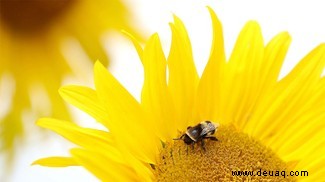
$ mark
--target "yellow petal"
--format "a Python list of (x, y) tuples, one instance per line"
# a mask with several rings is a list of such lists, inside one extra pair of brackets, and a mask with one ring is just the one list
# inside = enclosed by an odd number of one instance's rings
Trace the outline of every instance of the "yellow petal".
[[(95, 3), (90, 3), (81, 1), (79, 2), (74, 2), (68, 12), (68, 16), (64, 16), (63, 21), (57, 22), (56, 31), (59, 32), (59, 36), (61, 37), (68, 32), (70, 36), (71, 35), (78, 40), (85, 51), (88, 55), (91, 60), (101, 60), (104, 65), (107, 65), (107, 56), (103, 47), (101, 36), (105, 31), (114, 29), (119, 31), (122, 27), (137, 35), (137, 32), (133, 30), (135, 29), (130, 27), (130, 22), (127, 22), (127, 17), (130, 15), (124, 4), (118, 0), (110, 1), (100, 0)], [(93, 20), (91, 21), (82, 21), (86, 19)], [(58, 38), (58, 35), (53, 38)]]
[(260, 93), (258, 93), (259, 89), (264, 82), (260, 79), (259, 75), (262, 68), (264, 52), (263, 38), (262, 37), (260, 28), (257, 22), (253, 21), (249, 21), (245, 26), (241, 32), (238, 38), (236, 43), (232, 54), (228, 63), (227, 63), (225, 75), (225, 93), (224, 97), (227, 100), (223, 101), (224, 111), (225, 112), (221, 112), (227, 122), (233, 122), (237, 126), (241, 127), (246, 124), (247, 121), (251, 114), (255, 104), (258, 98)]
[(80, 165), (77, 161), (70, 157), (49, 157), (45, 158), (39, 159), (33, 162), (32, 165), (38, 165), (50, 167), (63, 167), (74, 166), (78, 166)]
[[(289, 148), (286, 150), (284, 147), (283, 149), (278, 151), (277, 153), (282, 156), (283, 160), (288, 161), (299, 161), (298, 165), (296, 166), (301, 167), (306, 167), (310, 165), (310, 161), (316, 161), (322, 158), (325, 149), (324, 146), (325, 142), (324, 133), (324, 129), (320, 129), (322, 130), (314, 131), (313, 133), (301, 140), (292, 140), (284, 143), (284, 145), (289, 145), (286, 143), (292, 143), (292, 145), (297, 148), (293, 150)], [(293, 135), (293, 138), (297, 139), (299, 134), (298, 132), (296, 135)], [(319, 127), (314, 127), (319, 129)], [(306, 128), (305, 130), (306, 130), (310, 128)]]
[(140, 44), (140, 43), (134, 36), (127, 32), (123, 30), (122, 31), (132, 42), (135, 48), (142, 63), (143, 64), (144, 64), (143, 61), (143, 49), (141, 45)]
[(0, 138), (4, 140), (2, 142), (1, 140), (0, 151), (9, 151), (6, 156), (6, 160), (11, 161), (14, 153), (13, 148), (15, 145), (15, 141), (17, 136), (21, 136), (24, 134), (23, 129), (23, 124), (20, 119), (21, 119), (20, 114), (22, 111), (21, 107), (16, 108), (17, 106), (16, 104), (12, 109), (13, 111), (9, 113), (6, 117), (2, 118), (1, 122)]
[(211, 8), (208, 8), (212, 19), (213, 35), (212, 45), (210, 53), (210, 57), (199, 83), (198, 87), (197, 96), (195, 103), (195, 107), (199, 113), (198, 120), (210, 120), (220, 122), (220, 113), (222, 110), (223, 105), (222, 100), (227, 100), (223, 98), (224, 91), (222, 88), (224, 78), (223, 73), (225, 62), (224, 40), (223, 37), (222, 25), (216, 15)]
[(122, 153), (131, 153), (139, 159), (145, 162), (154, 163), (157, 152), (159, 141), (153, 130), (155, 121), (149, 120), (140, 106), (140, 105), (116, 79), (108, 72), (104, 66), (97, 62), (94, 68), (96, 90), (100, 99), (105, 106), (109, 121), (110, 122), (109, 127), (110, 131), (114, 136), (117, 144)]
[(299, 82), (306, 78), (310, 77), (313, 79), (320, 78), (322, 71), (323, 73), (325, 62), (325, 43), (322, 43), (311, 51), (308, 55), (303, 58), (298, 64), (282, 81), (283, 82)]
[(305, 143), (314, 133), (319, 131), (320, 128), (325, 127), (325, 124), (322, 122), (325, 118), (325, 100), (321, 101), (321, 99), (325, 97), (325, 93), (323, 90), (323, 94), (319, 97), (313, 97), (316, 95), (312, 95), (309, 100), (306, 100), (306, 103), (299, 108), (295, 112), (290, 119), (278, 126), (273, 134), (272, 138), (268, 140), (267, 144), (272, 146), (273, 150), (281, 150), (277, 152), (284, 151), (296, 150), (304, 144), (297, 141), (303, 140)]
[(103, 155), (85, 150), (79, 149), (72, 149), (71, 152), (72, 155), (75, 160), (91, 172), (102, 181), (137, 181), (137, 177), (134, 171), (129, 167), (123, 164), (121, 164), (111, 160)]
[(141, 103), (145, 111), (152, 116), (152, 121), (153, 119), (156, 126), (157, 133), (161, 140), (165, 141), (174, 137), (177, 131), (175, 122), (175, 112), (172, 101), (171, 96), (168, 89), (166, 79), (166, 62), (159, 39), (158, 35), (154, 34), (149, 40), (144, 50), (143, 60), (144, 62), (144, 72), (145, 70), (144, 78), (145, 76), (141, 97)]
[(82, 128), (70, 122), (61, 121), (56, 119), (45, 118), (37, 120), (37, 124), (39, 126), (50, 129), (55, 132), (79, 146), (92, 150), (99, 151), (105, 153), (109, 152), (116, 157), (113, 158), (121, 163), (121, 153), (113, 146), (114, 142), (112, 136), (107, 132), (99, 130), (87, 128)]
[(83, 30), (83, 32), (87, 32), (87, 34), (80, 32), (78, 33), (81, 33), (77, 35), (78, 39), (80, 42), (83, 48), (87, 54), (88, 57), (89, 55), (90, 60), (101, 60), (102, 63), (106, 65), (108, 64), (108, 59), (102, 44), (99, 39), (97, 34), (93, 33), (95, 31), (91, 30), (95, 28), (92, 27), (90, 26), (86, 26), (82, 28)]
[[(325, 43), (316, 48), (310, 53), (295, 67), (293, 71), (276, 85), (274, 89), (265, 94), (262, 101), (256, 107), (257, 109), (251, 119), (257, 125), (251, 127), (253, 135), (257, 135), (263, 140), (277, 132), (285, 123), (290, 121), (301, 114), (308, 109), (316, 109), (315, 104), (324, 99), (319, 97), (320, 100), (310, 99), (313, 95), (315, 89), (320, 80), (320, 74), (324, 68), (325, 60)], [(306, 104), (309, 100), (313, 100), (316, 102), (311, 104)]]
[(321, 179), (325, 179), (324, 174), (325, 170), (324, 165), (325, 167), (325, 158), (324, 154), (325, 150), (325, 140), (324, 134), (325, 132), (324, 127), (313, 137), (309, 138), (306, 139), (309, 140), (307, 144), (302, 147), (300, 147), (301, 149), (296, 152), (296, 151), (289, 157), (300, 158), (299, 162), (295, 168), (295, 170), (302, 171), (300, 170), (308, 171), (308, 177), (299, 177), (298, 179), (302, 181), (325, 181)]
[[(308, 160), (308, 163), (311, 165), (304, 167), (306, 166), (298, 167), (297, 170), (300, 171), (306, 171), (308, 172), (308, 176), (302, 176), (298, 177), (299, 181), (309, 182), (320, 181), (325, 181), (325, 175), (324, 177), (325, 171), (325, 167), (324, 169), (325, 163), (325, 159), (322, 155), (321, 158)], [(323, 143), (323, 147), (325, 144), (325, 143)], [(324, 153), (324, 150), (323, 151)]]
[(98, 98), (96, 91), (90, 88), (81, 86), (64, 86), (59, 89), (59, 92), (62, 98), (63, 98), (68, 102), (73, 105), (87, 113), (93, 117), (105, 126), (108, 127), (107, 118), (107, 114), (104, 107), (102, 106), (100, 101)]
[[(284, 141), (280, 140), (273, 145), (272, 145), (278, 152), (284, 156), (284, 154), (287, 154), (293, 151), (297, 151), (301, 150), (306, 151), (309, 149), (304, 144), (320, 132), (321, 132), (325, 133), (325, 130), (322, 128), (325, 128), (325, 123), (323, 123), (323, 122), (325, 118), (325, 114), (323, 114), (319, 117), (315, 116), (312, 117), (311, 118), (309, 114), (306, 118), (304, 117), (299, 121), (303, 121), (304, 124), (298, 125), (299, 126), (292, 124), (292, 130), (290, 127), (286, 133), (283, 133), (283, 137), (287, 139)], [(313, 142), (316, 144), (320, 142), (324, 143), (324, 135), (322, 136), (318, 136), (318, 138), (315, 138)], [(323, 110), (323, 113), (325, 113), (325, 110)], [(305, 119), (307, 120), (302, 120)]]
[[(267, 95), (269, 89), (273, 88), (276, 83), (286, 54), (291, 41), (290, 35), (286, 32), (282, 32), (284, 33), (280, 33), (271, 40), (267, 45), (265, 49), (265, 54), (262, 68), (259, 72), (260, 83), (259, 91), (257, 91), (260, 95), (260, 97), (263, 97), (263, 95)], [(241, 126), (243, 130), (244, 131), (250, 133), (260, 121), (260, 120), (256, 119), (254, 120), (252, 119), (248, 122)], [(258, 102), (262, 102), (262, 104), (264, 100), (257, 100), (256, 108), (259, 108)]]
[(178, 17), (174, 16), (174, 20), (175, 24), (169, 24), (172, 32), (172, 41), (168, 59), (169, 78), (168, 85), (175, 107), (175, 113), (177, 124), (177, 128), (180, 130), (184, 130), (188, 125), (189, 121), (193, 120), (192, 112), (193, 114), (193, 105), (196, 92), (196, 88), (199, 80), (197, 72), (194, 63), (190, 41), (186, 30), (182, 22)]
[(291, 43), (291, 39), (290, 35), (286, 32), (282, 32), (277, 35), (269, 42), (265, 48), (265, 54), (262, 68), (259, 73), (261, 78), (260, 78), (264, 83), (263, 88), (261, 88), (261, 92), (264, 92), (264, 90), (268, 90), (271, 87), (277, 82), (282, 65), (290, 44)]
[[(51, 117), (61, 118), (63, 119), (70, 120), (71, 118), (70, 114), (67, 108), (67, 106), (62, 98), (58, 95), (57, 90), (61, 85), (61, 83), (59, 80), (55, 81), (54, 80), (54, 79), (52, 76), (52, 79), (50, 78), (44, 78), (47, 79), (46, 82), (44, 79), (44, 85), (47, 92), (48, 93), (51, 105), (50, 104), (52, 114)], [(54, 81), (48, 81), (48, 80), (52, 80)]]

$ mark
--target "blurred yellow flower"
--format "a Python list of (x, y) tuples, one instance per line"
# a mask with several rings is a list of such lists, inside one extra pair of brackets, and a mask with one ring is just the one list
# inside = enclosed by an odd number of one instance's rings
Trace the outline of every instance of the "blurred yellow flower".
[[(42, 158), (33, 163), (52, 167), (83, 166), (103, 181), (247, 181), (269, 180), (274, 181), (324, 181), (324, 139), (325, 79), (321, 75), (325, 62), (325, 43), (321, 44), (312, 51), (283, 79), (277, 80), (285, 56), (291, 40), (289, 34), (285, 32), (278, 34), (265, 47), (259, 25), (254, 21), (249, 21), (241, 32), (228, 62), (226, 62), (221, 24), (210, 8), (213, 28), (213, 38), (210, 58), (200, 79), (193, 61), (191, 46), (186, 29), (180, 19), (176, 17), (170, 25), (172, 33), (171, 47), (167, 60), (163, 53), (158, 35), (154, 34), (143, 48), (132, 38), (144, 67), (145, 77), (140, 104), (98, 61), (94, 66), (95, 89), (79, 86), (66, 86), (60, 89), (61, 96), (68, 102), (83, 110), (109, 129), (109, 132), (90, 128), (84, 128), (66, 121), (48, 118), (41, 119), (36, 123), (42, 127), (51, 129), (79, 146), (70, 151), (71, 156)], [(204, 120), (209, 120), (221, 123), (216, 135), (219, 141), (206, 141), (206, 151), (196, 144), (192, 149), (181, 141), (172, 141), (186, 131), (187, 126), (193, 126)], [(266, 171), (268, 175), (264, 176), (233, 175), (232, 171), (260, 171)], [(167, 66), (169, 71), (168, 82), (166, 76)], [(309, 176), (302, 176), (305, 170)], [(271, 177), (270, 171), (275, 172)], [(281, 172), (277, 176), (276, 171)]]
[[(46, 92), (45, 97), (38, 97), (37, 103), (41, 103), (48, 99), (50, 105), (46, 106), (50, 113), (45, 114), (64, 119), (69, 119), (69, 114), (65, 105), (60, 97), (58, 97), (57, 90), (60, 86), (63, 79), (67, 74), (71, 73), (71, 69), (62, 54), (62, 41), (71, 37), (76, 39), (85, 51), (91, 60), (95, 60), (100, 59), (106, 66), (108, 60), (100, 41), (100, 37), (104, 31), (111, 29), (121, 30), (122, 28), (135, 33), (127, 19), (129, 15), (121, 1), (117, 0), (98, 0), (94, 2), (90, 1), (74, 0), (60, 0), (56, 1), (32, 0), (17, 1), (13, 0), (0, 0), (0, 7), (0, 78), (10, 75), (14, 80), (14, 91), (10, 108), (0, 120), (1, 132), (0, 130), (1, 144), (1, 150), (5, 150), (12, 149), (14, 142), (18, 136), (22, 136), (24, 132), (24, 127), (22, 122), (23, 112), (31, 108), (33, 104), (31, 101), (30, 95), (34, 86)], [(36, 113), (36, 114), (44, 116), (45, 113)], [(4, 87), (10, 87), (7, 85), (1, 85)], [(45, 104), (38, 106), (42, 108)]]

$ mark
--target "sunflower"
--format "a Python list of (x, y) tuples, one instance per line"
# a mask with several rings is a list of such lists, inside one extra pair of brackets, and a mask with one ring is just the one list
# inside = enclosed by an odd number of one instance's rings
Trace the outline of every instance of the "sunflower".
[[(226, 62), (221, 24), (213, 11), (208, 7), (212, 19), (213, 37), (210, 57), (202, 75), (199, 79), (193, 59), (190, 41), (186, 30), (181, 20), (174, 15), (174, 23), (170, 24), (172, 35), (172, 41), (168, 59), (165, 58), (158, 35), (153, 34), (143, 48), (131, 37), (144, 67), (144, 82), (140, 104), (98, 61), (94, 67), (95, 89), (81, 86), (64, 86), (58, 92), (68, 102), (89, 114), (106, 127), (109, 131), (81, 127), (75, 124), (57, 119), (43, 118), (37, 121), (37, 125), (54, 131), (79, 146), (70, 150), (71, 156), (42, 158), (32, 164), (54, 167), (83, 166), (103, 181), (257, 181), (263, 180), (274, 181), (317, 181), (324, 180), (324, 139), (325, 79), (321, 76), (325, 62), (325, 43), (312, 50), (284, 79), (278, 80), (279, 73), (291, 40), (287, 32), (278, 33), (265, 47), (258, 22), (249, 21), (240, 33), (229, 60)], [(195, 126), (202, 121), (213, 121), (221, 124), (215, 134), (218, 141), (206, 140), (204, 148), (196, 144), (189, 146), (178, 140), (174, 140), (186, 132), (187, 126)], [(253, 171), (255, 175), (239, 175), (239, 172), (249, 172)]]
[[(23, 113), (31, 110), (37, 117), (49, 115), (63, 119), (68, 119), (70, 118), (65, 105), (61, 98), (57, 95), (57, 90), (61, 85), (63, 78), (72, 71), (62, 53), (62, 42), (67, 38), (71, 37), (78, 41), (87, 54), (90, 60), (100, 59), (106, 66), (108, 61), (104, 50), (100, 40), (100, 35), (109, 29), (125, 29), (135, 33), (130, 27), (129, 22), (126, 21), (128, 14), (123, 4), (118, 0), (99, 0), (94, 3), (88, 1), (74, 0), (47, 1), (37, 0), (13, 1), (11, 0), (0, 0), (0, 38), (1, 42), (0, 47), (0, 77), (4, 83), (13, 80), (14, 86), (11, 103), (3, 106), (9, 108), (0, 119), (1, 129), (0, 133), (2, 150), (12, 149), (16, 138), (23, 135)], [(44, 95), (43, 99), (38, 98), (36, 102), (31, 101), (31, 95), (35, 95), (35, 92), (37, 96)], [(9, 91), (9, 85), (3, 85), (7, 87)], [(38, 109), (34, 109), (35, 103)]]

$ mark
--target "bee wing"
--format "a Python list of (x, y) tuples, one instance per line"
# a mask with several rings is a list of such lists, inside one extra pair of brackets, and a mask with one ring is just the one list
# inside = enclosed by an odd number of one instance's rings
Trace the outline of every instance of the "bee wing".
[(213, 126), (214, 125), (209, 125), (211, 124), (207, 125), (206, 125), (203, 127), (202, 128), (201, 136), (210, 135), (212, 134), (215, 129)]
[(209, 128), (206, 128), (206, 127), (202, 129), (201, 136), (208, 135), (209, 131), (210, 132)]

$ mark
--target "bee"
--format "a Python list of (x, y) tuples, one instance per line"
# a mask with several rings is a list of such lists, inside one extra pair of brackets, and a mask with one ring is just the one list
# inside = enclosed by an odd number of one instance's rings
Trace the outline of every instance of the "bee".
[(192, 126), (187, 127), (187, 131), (182, 135), (178, 138), (173, 139), (176, 140), (183, 140), (185, 144), (194, 146), (192, 145), (199, 142), (200, 142), (203, 149), (205, 150), (205, 146), (204, 139), (208, 139), (216, 141), (218, 141), (218, 139), (214, 136), (213, 135), (217, 130), (219, 126), (219, 124), (218, 123), (214, 123), (210, 121), (204, 121), (200, 123), (192, 127)]

